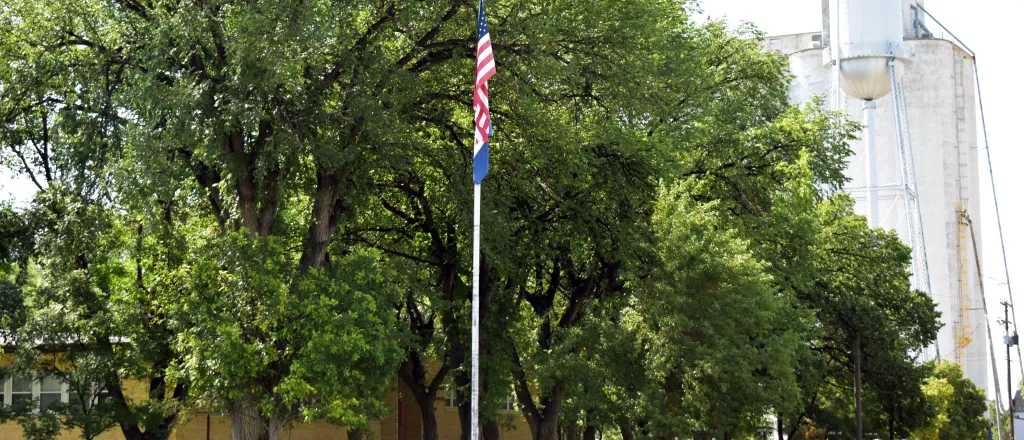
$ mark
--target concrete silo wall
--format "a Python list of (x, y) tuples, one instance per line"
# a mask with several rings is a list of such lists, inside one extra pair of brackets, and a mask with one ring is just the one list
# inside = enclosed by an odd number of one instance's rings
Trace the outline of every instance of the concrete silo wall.
[[(943, 315), (944, 326), (939, 334), (939, 348), (943, 359), (960, 360), (968, 376), (980, 387), (988, 388), (987, 345), (977, 271), (970, 236), (961, 238), (960, 218), (961, 186), (960, 174), (965, 172), (966, 210), (976, 225), (980, 225), (977, 129), (975, 113), (976, 102), (973, 59), (951, 42), (938, 39), (912, 39), (904, 41), (915, 53), (913, 61), (906, 70), (903, 81), (906, 95), (907, 114), (918, 184), (921, 213), (931, 279), (932, 295)], [(909, 237), (901, 186), (902, 169), (898, 153), (892, 98), (887, 96), (877, 100), (876, 131), (876, 168), (880, 221), (882, 227), (895, 230), (906, 242)], [(824, 49), (813, 47), (812, 33), (767, 38), (765, 48), (789, 54), (792, 79), (789, 96), (793, 103), (805, 103), (816, 95), (824, 96), (829, 103), (834, 92), (832, 66), (827, 63)], [(854, 154), (846, 171), (850, 181), (846, 189), (858, 201), (857, 212), (866, 213), (865, 171), (862, 142), (858, 141), (852, 144)], [(839, 99), (851, 119), (863, 121), (862, 112), (864, 102), (851, 97)], [(957, 354), (957, 345), (964, 340), (955, 333), (962, 316), (970, 342)], [(967, 289), (968, 302), (961, 301), (963, 287)], [(975, 228), (981, 247), (980, 226)], [(961, 245), (965, 245), (966, 257), (961, 256)]]

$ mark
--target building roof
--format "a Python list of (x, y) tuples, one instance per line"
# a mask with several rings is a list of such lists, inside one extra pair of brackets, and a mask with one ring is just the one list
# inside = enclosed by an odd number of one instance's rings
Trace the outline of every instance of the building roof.
[[(51, 341), (36, 341), (36, 346), (46, 351), (58, 351), (67, 350), (72, 347), (79, 346), (87, 346), (88, 341), (81, 339), (73, 339), (69, 337), (63, 340)], [(17, 336), (13, 331), (0, 330), (0, 351), (9, 353), (17, 350), (19, 343)], [(130, 338), (126, 337), (110, 336), (109, 341), (113, 344), (126, 344), (131, 342)], [(20, 341), (23, 343), (27, 341)]]
[(1011, 408), (1014, 413), (1024, 412), (1024, 399), (1020, 390), (1017, 390), (1014, 396), (1012, 401)]

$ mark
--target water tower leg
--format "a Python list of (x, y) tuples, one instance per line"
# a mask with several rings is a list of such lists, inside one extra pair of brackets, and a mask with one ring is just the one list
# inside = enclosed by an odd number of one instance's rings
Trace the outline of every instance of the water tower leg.
[(864, 120), (864, 151), (866, 179), (867, 200), (868, 206), (867, 215), (868, 225), (872, 228), (878, 227), (880, 221), (878, 212), (877, 177), (876, 150), (875, 130), (876, 124), (876, 103), (872, 100), (868, 100), (864, 102), (863, 112)]
[[(914, 277), (914, 288), (932, 296), (927, 250), (924, 235), (923, 221), (920, 214), (921, 208), (911, 142), (911, 138), (905, 100), (906, 96), (902, 83), (898, 78), (897, 71), (897, 59), (891, 58), (889, 64), (889, 70), (897, 144), (902, 170), (902, 189), (908, 223), (908, 241), (913, 253)], [(934, 346), (935, 360), (942, 360), (939, 341), (935, 341)]]

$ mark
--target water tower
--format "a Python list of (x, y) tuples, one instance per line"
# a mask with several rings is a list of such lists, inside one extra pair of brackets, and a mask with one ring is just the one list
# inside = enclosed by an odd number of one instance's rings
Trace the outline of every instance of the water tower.
[[(926, 11), (922, 0), (883, 1), (867, 0), (821, 0), (823, 31), (771, 36), (764, 40), (765, 49), (788, 55), (791, 78), (789, 91), (790, 103), (807, 104), (820, 95), (828, 98), (831, 108), (859, 120), (867, 116), (867, 131), (849, 143), (852, 153), (843, 172), (848, 180), (842, 189), (853, 198), (856, 212), (871, 218), (874, 225), (894, 232), (914, 251), (914, 287), (929, 292), (942, 314), (937, 345), (929, 348), (925, 356), (933, 359), (938, 347), (942, 358), (958, 362), (976, 386), (992, 388), (991, 352), (982, 289), (982, 263), (972, 244), (976, 237), (979, 254), (984, 256), (982, 230), (968, 227), (967, 218), (977, 226), (982, 217), (980, 135), (982, 127), (974, 54)], [(902, 15), (902, 39), (895, 24)], [(870, 99), (868, 114), (864, 115), (864, 104)], [(990, 396), (1006, 398), (998, 391)]]
[(892, 90), (891, 66), (895, 68), (896, 82), (902, 79), (904, 70), (911, 58), (903, 42), (903, 30), (901, 4), (899, 0), (842, 0), (840, 7), (839, 35), (837, 37), (841, 85), (846, 93), (861, 100), (870, 101), (884, 97)]
[[(879, 227), (879, 192), (882, 188), (891, 190), (893, 185), (879, 185), (878, 171), (896, 171), (900, 179), (898, 191), (902, 193), (909, 246), (914, 250), (914, 288), (931, 293), (930, 282), (915, 171), (902, 84), (903, 75), (914, 55), (904, 41), (903, 1), (899, 0), (836, 0), (836, 17), (834, 42), (827, 52), (826, 64), (833, 66), (835, 89), (841, 88), (846, 95), (863, 101), (864, 177), (867, 207), (866, 216), (871, 227)], [(880, 125), (896, 131), (896, 147), (900, 163), (880, 163), (875, 134), (880, 128), (876, 116), (876, 101), (887, 97), (892, 101), (894, 119)], [(832, 108), (846, 107), (836, 100)]]
[[(835, 52), (838, 80), (844, 92), (855, 98), (863, 100), (864, 131), (868, 209), (867, 217), (870, 227), (878, 227), (877, 158), (875, 136), (876, 126), (875, 111), (876, 107), (875, 100), (885, 97), (898, 88), (906, 66), (911, 58), (903, 42), (902, 6), (900, 0), (840, 0)], [(893, 99), (899, 98), (899, 93), (893, 93)], [(897, 131), (901, 129), (897, 118)]]

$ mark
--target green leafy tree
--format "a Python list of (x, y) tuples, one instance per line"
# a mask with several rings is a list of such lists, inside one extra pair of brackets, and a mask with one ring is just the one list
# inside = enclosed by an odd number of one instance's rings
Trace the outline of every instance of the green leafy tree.
[[(34, 371), (30, 373), (57, 379), (66, 387), (68, 394), (68, 402), (53, 403), (47, 408), (48, 412), (58, 414), (60, 423), (66, 429), (74, 433), (84, 440), (92, 440), (115, 427), (126, 418), (123, 405), (115, 404), (105, 384), (108, 379), (109, 371), (118, 367), (105, 364), (111, 359), (101, 356), (96, 356), (88, 350), (80, 350), (73, 344), (67, 344), (57, 353), (50, 353), (37, 357), (38, 351), (28, 352), (17, 363), (22, 366), (26, 365), (25, 359), (30, 360)], [(158, 430), (161, 422), (150, 422)], [(160, 413), (149, 413), (152, 418)]]
[(891, 232), (868, 228), (864, 218), (853, 213), (853, 202), (847, 195), (836, 195), (817, 208), (821, 224), (817, 249), (816, 278), (811, 288), (797, 292), (801, 302), (815, 313), (818, 324), (808, 336), (811, 349), (799, 372), (803, 405), (787, 422), (792, 436), (805, 424), (852, 433), (856, 428), (853, 413), (853, 396), (858, 380), (862, 383), (866, 403), (874, 403), (874, 407), (865, 409), (864, 426), (865, 431), (889, 431), (891, 437), (915, 429), (928, 417), (927, 406), (923, 405), (920, 387), (925, 376), (912, 354), (921, 352), (935, 340), (940, 323), (934, 302), (926, 294), (909, 289), (910, 250)]
[(62, 427), (56, 413), (48, 410), (44, 410), (39, 414), (34, 414), (31, 406), (25, 408), (21, 415), (17, 419), (19, 425), (21, 425), (23, 438), (27, 440), (54, 440), (61, 432)]
[[(100, 397), (95, 392), (87, 394), (77, 392), (73, 395), (78, 398), (68, 403), (58, 406), (57, 410), (61, 415), (61, 422), (65, 429), (75, 432), (84, 440), (92, 440), (118, 426), (119, 420), (115, 412), (117, 408), (107, 399), (101, 400), (97, 403), (92, 402)], [(89, 389), (78, 388), (82, 391), (88, 392), (94, 388), (90, 387)]]
[[(126, 303), (152, 299), (143, 310), (166, 328), (135, 328), (160, 339), (155, 352), (171, 355), (147, 364), (158, 370), (153, 395), (174, 395), (176, 402), (164, 407), (163, 429), (140, 429), (147, 435), (164, 435), (176, 419), (176, 408), (190, 391), (230, 407), (242, 438), (273, 436), (295, 417), (322, 417), (355, 425), (365, 420), (362, 404), (345, 403), (378, 398), (395, 365), (392, 345), (377, 343), (390, 339), (386, 290), (350, 288), (379, 282), (380, 272), (347, 273), (374, 259), (372, 255), (337, 256), (331, 276), (346, 274), (341, 283), (328, 278), (328, 246), (351, 201), (357, 149), (348, 147), (387, 144), (386, 120), (375, 116), (374, 99), (354, 90), (374, 91), (384, 81), (430, 64), (418, 63), (432, 35), (393, 58), (396, 70), (375, 71), (380, 58), (392, 56), (381, 26), (399, 28), (422, 16), (409, 10), (355, 3), (339, 10), (332, 2), (249, 5), (241, 8), (219, 3), (195, 10), (172, 3), (94, 2), (44, 5), (20, 1), (4, 8), (4, 21), (26, 37), (6, 39), (11, 58), (40, 60), (27, 68), (4, 68), (9, 151), (43, 190), (53, 191), (52, 182), (62, 182), (93, 209), (113, 208), (130, 216), (112, 219), (122, 234), (97, 234), (129, 239), (96, 248), (119, 255), (128, 250), (134, 263), (113, 267), (114, 283), (95, 278), (93, 254), (66, 252), (80, 257), (65, 283), (46, 286), (53, 304), (78, 286), (104, 294), (84, 316), (88, 324), (98, 324), (94, 314), (108, 312), (114, 296)], [(206, 287), (234, 289), (222, 299), (241, 303), (203, 303), (208, 316), (187, 315), (188, 307), (212, 294)], [(276, 72), (252, 68), (262, 59), (292, 59), (297, 62)], [(112, 335), (91, 333), (88, 338), (112, 356), (125, 347), (103, 341)], [(222, 258), (182, 267), (182, 250)], [(365, 374), (324, 374), (327, 366), (353, 359), (364, 364), (341, 369)], [(239, 368), (223, 372), (228, 381), (216, 381), (206, 374), (208, 362)], [(302, 60), (286, 55), (304, 47), (319, 49)], [(152, 171), (140, 182), (132, 182), (137, 165)], [(302, 82), (309, 86), (296, 100), (289, 85)], [(285, 37), (267, 46), (266, 35), (283, 29)], [(106, 328), (134, 342), (139, 332)], [(173, 323), (187, 323), (194, 334), (179, 333)], [(295, 255), (285, 237), (304, 243)], [(107, 182), (94, 176), (120, 174), (124, 179)], [(310, 115), (320, 122), (294, 124)], [(223, 341), (224, 345), (204, 350), (210, 341)], [(124, 369), (142, 379), (153, 375)], [(182, 49), (190, 53), (180, 58), (170, 54)], [(49, 69), (61, 72), (60, 79), (47, 75)], [(333, 112), (339, 102), (350, 110)], [(182, 275), (180, 284), (165, 281)], [(417, 32), (433, 35), (429, 26)], [(123, 430), (140, 428), (125, 422)], [(163, 301), (180, 295), (182, 302)], [(245, 108), (263, 108), (247, 115)], [(357, 77), (361, 86), (348, 88)], [(218, 235), (205, 237), (211, 227)]]
[[(738, 38), (717, 22), (702, 28), (675, 29), (674, 38), (695, 42), (683, 51), (663, 55), (682, 71), (709, 69), (723, 76), (704, 80), (706, 88), (677, 83), (666, 91), (687, 95), (660, 98), (680, 105), (656, 108), (662, 119), (631, 134), (653, 150), (646, 154), (626, 150), (625, 144), (611, 143), (619, 151), (621, 163), (604, 165), (598, 160), (590, 166), (596, 170), (630, 170), (626, 173), (611, 171), (599, 178), (545, 181), (545, 189), (564, 196), (547, 203), (545, 190), (532, 199), (542, 201), (537, 213), (569, 211), (580, 217), (558, 218), (521, 229), (531, 234), (520, 241), (537, 244), (520, 261), (535, 261), (533, 269), (520, 275), (506, 275), (521, 287), (508, 292), (523, 298), (519, 325), (513, 327), (513, 358), (519, 399), (537, 439), (555, 435), (563, 406), (574, 397), (586, 402), (588, 395), (608, 385), (586, 386), (605, 365), (595, 366), (590, 357), (597, 356), (588, 333), (604, 325), (601, 320), (617, 320), (615, 309), (629, 305), (629, 295), (644, 296), (643, 288), (625, 289), (627, 280), (639, 277), (638, 285), (646, 285), (655, 258), (650, 251), (654, 234), (647, 226), (656, 195), (655, 180), (693, 179), (688, 191), (699, 202), (717, 201), (725, 225), (739, 229), (745, 237), (792, 231), (793, 238), (813, 233), (803, 217), (788, 223), (783, 206), (801, 198), (811, 204), (813, 189), (787, 202), (775, 196), (801, 190), (797, 182), (831, 182), (841, 167), (847, 131), (834, 114), (809, 114), (789, 109), (785, 101), (784, 63), (758, 50), (752, 42)], [(586, 418), (624, 427), (625, 436), (642, 431), (637, 427), (655, 416), (645, 410), (663, 408), (664, 401), (643, 406), (637, 419), (627, 420), (637, 406), (634, 402), (589, 409)], [(750, 420), (764, 416), (747, 412), (764, 402), (755, 399), (750, 407), (732, 410), (724, 403), (703, 414), (684, 412), (675, 416), (709, 420), (708, 429), (743, 430)], [(790, 250), (801, 248), (796, 239), (792, 246), (754, 239), (755, 257), (779, 263), (773, 269), (782, 270)], [(783, 328), (772, 328), (782, 342), (800, 320), (777, 317)], [(721, 373), (731, 379), (757, 381), (756, 367), (736, 377), (736, 369)], [(822, 159), (806, 162), (807, 174), (789, 170), (807, 157), (815, 157), (820, 150)], [(746, 323), (749, 317), (704, 315), (702, 319), (730, 319)], [(786, 373), (762, 380), (778, 385), (786, 382)], [(781, 283), (775, 286), (784, 304), (787, 296)], [(617, 128), (625, 134), (636, 128), (625, 124)], [(601, 194), (600, 200), (590, 200), (578, 195)], [(603, 137), (596, 136), (597, 147), (604, 148)], [(651, 429), (644, 434), (673, 435)], [(687, 423), (677, 423), (674, 429), (686, 429)], [(795, 337), (787, 349), (796, 350)], [(718, 57), (725, 51), (733, 57)]]
[(923, 391), (927, 399), (927, 403), (936, 411), (936, 415), (929, 424), (923, 427), (915, 433), (915, 437), (927, 440), (986, 439), (989, 423), (985, 417), (987, 406), (986, 399), (983, 391), (975, 386), (969, 379), (964, 376), (961, 367), (957, 364), (949, 362), (928, 362), (928, 368), (932, 371), (923, 386)]
[(13, 209), (9, 204), (0, 203), (0, 330), (0, 337), (3, 341), (0, 345), (8, 343), (11, 336), (7, 331), (17, 328), (23, 324), (26, 318), (23, 287), (29, 281), (28, 258), (32, 254), (33, 244), (32, 229), (28, 225), (24, 214)]
[[(505, 171), (488, 179), (489, 196), (485, 199), (486, 227), (482, 314), (492, 316), (484, 332), (485, 358), (485, 370), (504, 367), (511, 370), (519, 402), (536, 437), (558, 434), (564, 407), (576, 412), (569, 419), (617, 424), (621, 410), (580, 405), (603, 387), (585, 385), (610, 364), (598, 364), (595, 351), (583, 349), (604, 324), (602, 320), (627, 303), (621, 285), (622, 260), (644, 264), (649, 230), (644, 227), (655, 192), (652, 180), (677, 171), (705, 178), (702, 196), (729, 199), (722, 212), (746, 211), (745, 232), (764, 229), (768, 222), (757, 220), (770, 210), (772, 193), (790, 190), (776, 182), (787, 172), (772, 165), (780, 161), (796, 162), (806, 150), (821, 158), (807, 163), (810, 176), (800, 178), (836, 186), (849, 128), (834, 115), (790, 111), (773, 124), (747, 132), (751, 123), (786, 112), (783, 62), (761, 52), (754, 42), (737, 39), (718, 23), (696, 31), (682, 19), (667, 21), (672, 37), (717, 43), (706, 52), (696, 50), (699, 44), (683, 45), (689, 52), (665, 52), (675, 67), (701, 72), (703, 61), (724, 73), (707, 90), (689, 83), (673, 85), (691, 94), (680, 105), (696, 100), (700, 105), (649, 109), (665, 117), (654, 125), (626, 120), (613, 124), (588, 116), (633, 106), (636, 90), (605, 89), (612, 73), (618, 81), (642, 74), (617, 65), (606, 66), (603, 74), (554, 64), (551, 69), (580, 76), (583, 95), (563, 94), (574, 106), (549, 109), (548, 103), (561, 101), (539, 95), (535, 86), (513, 97), (508, 119), (502, 122), (505, 132), (521, 134), (503, 142), (498, 161), (514, 158)], [(420, 341), (438, 341), (430, 318), (439, 319), (445, 333), (443, 342), (423, 352), (444, 353), (458, 384), (465, 391), (465, 320), (455, 327), (444, 322), (445, 313), (465, 313), (469, 262), (457, 230), (469, 221), (467, 193), (445, 195), (453, 189), (466, 188), (465, 174), (444, 167), (459, 148), (436, 149), (429, 144), (411, 150), (399, 169), (378, 174), (384, 217), (372, 217), (354, 238), (427, 268), (437, 293), (415, 295), (403, 305), (411, 326), (426, 331)], [(426, 397), (444, 375), (426, 376), (426, 369), (413, 367), (405, 382)], [(622, 56), (620, 40), (634, 34), (608, 32), (592, 36), (595, 47)], [(499, 374), (486, 374), (485, 402), (499, 400), (507, 388)], [(529, 72), (515, 73), (517, 59), (512, 53), (512, 78), (535, 77), (546, 70), (531, 64)], [(765, 257), (784, 262), (789, 255), (770, 251), (784, 246), (764, 245)], [(458, 130), (442, 130), (436, 136), (458, 147)], [(665, 67), (654, 81), (678, 80), (678, 71)], [(707, 136), (733, 150), (708, 149), (698, 135)], [(568, 145), (578, 145), (569, 163), (559, 160)], [(649, 75), (653, 61), (637, 59), (636, 65)], [(608, 11), (637, 14), (636, 4)], [(588, 52), (575, 55), (576, 45), (564, 49), (576, 59), (587, 59)], [(422, 353), (410, 353), (410, 363), (422, 362)], [(695, 125), (707, 128), (696, 134), (682, 130)], [(716, 58), (724, 49), (735, 53), (735, 58)], [(571, 133), (588, 135), (566, 140), (556, 137)], [(782, 202), (773, 219), (785, 220)], [(492, 310), (515, 310), (516, 315), (493, 314)], [(690, 119), (675, 118), (676, 113), (701, 115)], [(729, 132), (712, 122), (733, 123)], [(793, 230), (781, 222), (774, 231)], [(710, 98), (717, 94), (729, 96), (720, 102)], [(672, 101), (682, 99), (675, 95), (659, 98)], [(707, 156), (694, 163), (692, 155)], [(516, 111), (527, 104), (531, 112)]]
[[(420, 405), (427, 440), (437, 439), (433, 401), (447, 383), (468, 392), (471, 194), (470, 189), (471, 82), (476, 10), (472, 1), (250, 1), (97, 0), (41, 2), (14, 0), (0, 8), (0, 158), (41, 190), (23, 225), (33, 225), (16, 276), (38, 267), (38, 282), (19, 284), (18, 297), (33, 305), (17, 331), (24, 351), (19, 368), (63, 373), (67, 382), (109, 390), (110, 402), (69, 418), (84, 435), (103, 429), (110, 413), (127, 439), (164, 439), (192, 409), (230, 411), (234, 438), (245, 440), (275, 439), (289, 423), (319, 419), (348, 425), (355, 434), (386, 411), (380, 401), (396, 371)], [(862, 336), (866, 379), (877, 390), (893, 386), (908, 353), (928, 342), (934, 306), (906, 286), (908, 254), (893, 236), (863, 228), (847, 202), (824, 197), (839, 188), (855, 125), (816, 107), (790, 108), (784, 57), (763, 51), (755, 29), (692, 21), (695, 3), (674, 0), (498, 1), (488, 2), (500, 73), (491, 82), (496, 135), (491, 175), (485, 183), (481, 303), (485, 439), (498, 440), (498, 410), (512, 388), (535, 439), (595, 438), (598, 431), (618, 428), (625, 439), (748, 435), (770, 411), (802, 421), (846, 404), (843, 399), (815, 400), (820, 391), (842, 395), (832, 384), (849, 378), (852, 335)], [(894, 426), (911, 426), (903, 409), (914, 396), (874, 394)], [(133, 401), (121, 387), (130, 378), (148, 382), (148, 398)], [(464, 438), (470, 433), (468, 400), (460, 408)], [(864, 248), (873, 252), (860, 260), (844, 254)], [(59, 347), (66, 352), (59, 366), (50, 354)]]
[[(487, 180), (482, 296), (484, 358), (485, 414), (505, 397), (512, 373), (519, 401), (537, 437), (556, 435), (564, 407), (600, 392), (601, 386), (585, 386), (586, 380), (605, 367), (578, 348), (603, 324), (589, 308), (619, 308), (625, 304), (620, 272), (626, 260), (646, 261), (647, 222), (658, 179), (683, 169), (689, 175), (708, 176), (709, 185), (737, 201), (779, 189), (772, 162), (796, 159), (805, 147), (824, 153), (811, 166), (815, 180), (839, 175), (845, 130), (834, 116), (792, 112), (772, 127), (746, 134), (749, 126), (787, 110), (782, 58), (762, 53), (756, 43), (739, 38), (717, 22), (700, 29), (688, 20), (679, 5), (668, 2), (546, 5), (550, 23), (539, 22), (530, 2), (492, 5), (492, 30), (510, 42), (497, 45), (505, 75), (491, 82), (494, 92), (509, 91), (494, 109), (503, 133), (494, 166), (503, 170)], [(401, 375), (420, 404), (424, 419), (433, 419), (432, 396), (450, 373), (460, 390), (466, 390), (468, 262), (466, 231), (470, 219), (465, 132), (458, 122), (459, 104), (437, 99), (422, 103), (411, 116), (421, 121), (428, 138), (395, 153), (391, 163), (379, 167), (373, 176), (382, 196), (363, 224), (351, 230), (349, 238), (416, 265), (400, 308), (414, 339)], [(591, 420), (614, 420), (613, 411), (578, 407)], [(431, 354), (445, 363), (439, 371), (427, 371), (424, 359)], [(551, 31), (582, 22), (595, 24), (572, 32)], [(665, 84), (665, 95), (653, 94), (649, 83)], [(708, 148), (700, 136), (710, 136), (717, 146), (736, 149)], [(709, 84), (699, 84), (705, 71), (716, 72)], [(468, 408), (463, 407), (463, 425), (468, 426)], [(696, 164), (695, 155), (711, 156)], [(530, 41), (530, 51), (517, 50)], [(732, 189), (739, 182), (750, 187)]]
[(934, 409), (928, 404), (923, 385), (930, 373), (930, 368), (916, 359), (907, 356), (899, 350), (904, 344), (895, 344), (896, 348), (884, 351), (876, 350), (870, 362), (866, 363), (865, 378), (865, 398), (864, 402), (866, 417), (876, 421), (876, 432), (885, 432), (891, 440), (906, 438), (915, 430), (928, 424), (935, 415)]
[[(143, 276), (139, 260), (122, 258), (137, 251), (122, 214), (55, 184), (37, 196), (31, 215), (38, 230), (38, 244), (34, 259), (41, 267), (40, 281), (26, 291), (26, 300), (31, 306), (32, 312), (24, 325), (17, 329), (18, 356), (16, 364), (23, 374), (34, 375), (43, 371), (61, 377), (70, 385), (83, 385), (84, 380), (109, 392), (112, 410), (125, 437), (131, 439), (160, 439), (169, 436), (186, 395), (187, 384), (170, 378), (168, 368), (173, 358), (167, 324), (156, 312), (158, 306), (155, 298), (139, 285)], [(145, 397), (129, 396), (124, 386), (134, 380), (142, 381), (148, 390)]]
[(733, 435), (753, 427), (770, 409), (774, 400), (793, 392), (791, 373), (794, 350), (799, 340), (798, 333), (779, 331), (788, 327), (787, 322), (801, 317), (793, 314), (793, 305), (776, 295), (771, 277), (735, 229), (731, 230), (716, 218), (714, 207), (703, 207), (685, 199), (685, 192), (677, 190), (668, 194), (655, 214), (654, 222), (658, 225), (660, 256), (665, 265), (654, 273), (653, 290), (638, 302), (643, 324), (648, 327), (649, 364), (646, 369), (654, 385), (645, 389), (648, 416), (659, 416), (647, 421), (641, 429), (661, 438), (686, 435), (693, 431), (708, 432), (732, 431)]

